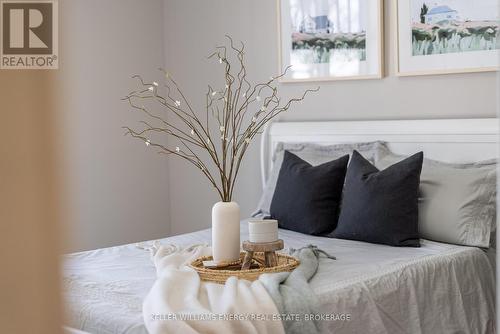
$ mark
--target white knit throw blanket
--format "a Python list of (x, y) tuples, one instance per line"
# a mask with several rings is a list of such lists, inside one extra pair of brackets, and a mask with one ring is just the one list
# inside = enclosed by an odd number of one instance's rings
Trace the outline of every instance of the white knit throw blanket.
[(229, 278), (224, 285), (201, 281), (197, 273), (187, 265), (198, 257), (211, 254), (211, 249), (206, 245), (197, 245), (182, 249), (173, 245), (162, 246), (156, 245), (150, 248), (157, 273), (157, 279), (143, 302), (143, 314), (146, 327), (150, 334), (181, 333), (185, 334), (196, 333), (261, 333), (280, 334), (285, 332), (282, 323), (277, 316), (279, 312), (267, 291), (259, 280), (251, 282), (233, 277)]

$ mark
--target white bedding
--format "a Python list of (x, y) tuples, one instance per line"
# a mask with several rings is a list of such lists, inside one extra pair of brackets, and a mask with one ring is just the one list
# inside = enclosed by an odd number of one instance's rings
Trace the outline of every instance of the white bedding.
[[(247, 280), (239, 280), (235, 277), (229, 278), (225, 284), (218, 284), (201, 281), (198, 273), (190, 268), (186, 268), (186, 264), (190, 263), (201, 256), (207, 256), (212, 254), (211, 246), (199, 245), (183, 248), (173, 245), (152, 247), (153, 259), (157, 273), (157, 279), (145, 299), (143, 305), (143, 317), (147, 330), (152, 334), (180, 333), (187, 334), (210, 333), (269, 334), (285, 334), (284, 325), (279, 321), (261, 321), (262, 317), (274, 315), (279, 315), (279, 310), (262, 282), (258, 280), (251, 282)], [(245, 318), (231, 319), (218, 319), (219, 316), (229, 314), (255, 314), (258, 319)], [(165, 320), (170, 315), (183, 315), (176, 319)], [(193, 318), (184, 318), (184, 315), (193, 315)], [(206, 321), (201, 321), (200, 317), (206, 318), (211, 317)]]
[[(321, 259), (318, 272), (310, 282), (320, 299), (321, 307), (325, 314), (350, 314), (350, 321), (334, 320), (323, 322), (324, 332), (347, 333), (358, 332), (387, 333), (493, 333), (494, 319), (495, 282), (492, 267), (483, 251), (477, 248), (451, 245), (423, 240), (421, 248), (398, 248), (353, 241), (309, 236), (290, 231), (280, 230), (280, 236), (288, 247), (298, 248), (309, 244), (313, 244), (337, 257), (336, 261)], [(121, 246), (65, 255), (64, 274), (65, 295), (68, 311), (68, 325), (93, 333), (146, 333), (142, 315), (142, 302), (154, 282), (156, 274), (148, 252), (138, 248), (135, 244)], [(188, 245), (210, 241), (210, 229), (162, 239), (159, 242)], [(247, 234), (246, 224), (242, 224), (242, 240)]]

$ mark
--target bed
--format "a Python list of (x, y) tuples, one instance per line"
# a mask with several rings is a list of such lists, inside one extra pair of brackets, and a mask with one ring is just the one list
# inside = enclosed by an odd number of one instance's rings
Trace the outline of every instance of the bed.
[[(280, 230), (280, 236), (288, 247), (298, 248), (308, 244), (313, 244), (337, 257), (337, 261), (321, 258), (318, 272), (311, 281), (312, 288), (319, 297), (321, 309), (327, 314), (349, 315), (350, 321), (326, 321), (321, 324), (324, 332), (349, 333), (362, 331), (376, 333), (495, 333), (495, 304), (494, 249), (483, 249), (422, 240), (421, 248), (400, 248), (355, 241), (310, 236), (286, 230)], [(157, 276), (146, 247), (151, 241), (65, 255), (63, 281), (69, 326), (91, 333), (146, 333), (142, 312), (142, 302)], [(426, 120), (354, 122), (316, 122), (274, 123), (265, 132), (261, 146), (261, 166), (264, 183), (271, 165), (273, 148), (280, 142), (311, 142), (324, 144), (378, 140), (386, 141), (395, 152), (406, 154), (421, 150), (429, 157), (450, 162), (476, 161), (496, 157), (498, 128), (496, 119), (477, 119), (473, 120)], [(210, 242), (210, 229), (159, 239), (159, 243), (185, 245)], [(242, 241), (247, 234), (246, 223), (241, 222)]]

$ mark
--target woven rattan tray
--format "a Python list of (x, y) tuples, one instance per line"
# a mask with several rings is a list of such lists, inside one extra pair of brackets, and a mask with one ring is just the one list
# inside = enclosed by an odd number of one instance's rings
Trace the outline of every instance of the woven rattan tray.
[(229, 277), (234, 276), (240, 279), (244, 279), (252, 281), (257, 280), (261, 274), (266, 273), (288, 272), (292, 271), (300, 264), (299, 260), (291, 256), (277, 252), (278, 265), (273, 267), (264, 267), (264, 254), (257, 252), (254, 255), (254, 259), (251, 267), (247, 270), (241, 270), (242, 263), (245, 253), (240, 253), (240, 260), (234, 263), (233, 265), (219, 269), (211, 269), (203, 267), (203, 261), (208, 261), (212, 260), (212, 256), (201, 257), (192, 262), (190, 265), (193, 269), (197, 271), (201, 279), (201, 280), (223, 284)]

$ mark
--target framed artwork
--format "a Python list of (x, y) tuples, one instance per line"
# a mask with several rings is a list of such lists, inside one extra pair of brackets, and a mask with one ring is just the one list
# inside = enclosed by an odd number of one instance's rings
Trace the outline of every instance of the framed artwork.
[(419, 75), (493, 71), (498, 70), (500, 42), (499, 37), (499, 14), (498, 0), (395, 0), (397, 7), (397, 75)]
[(383, 0), (277, 0), (279, 16), (278, 20), (279, 30), (280, 69), (291, 66), (281, 81), (287, 82), (362, 79), (382, 78), (383, 74)]

